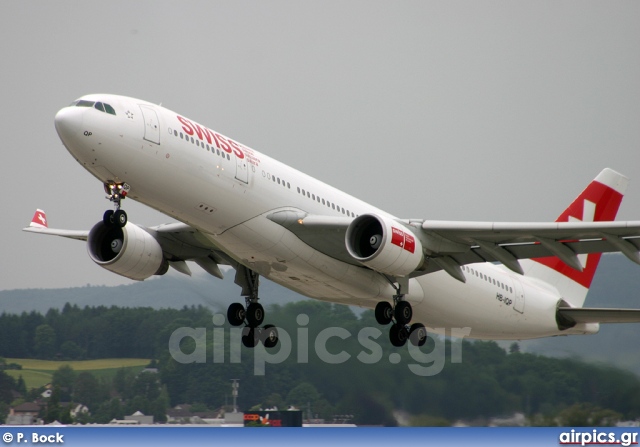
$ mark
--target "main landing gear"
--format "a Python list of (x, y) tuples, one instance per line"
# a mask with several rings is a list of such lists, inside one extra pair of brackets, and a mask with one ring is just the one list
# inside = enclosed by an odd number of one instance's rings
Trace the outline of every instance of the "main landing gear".
[(260, 327), (264, 320), (265, 312), (263, 307), (258, 301), (259, 275), (255, 272), (243, 266), (239, 266), (236, 275), (235, 282), (242, 287), (242, 294), (245, 298), (245, 302), (246, 306), (240, 303), (233, 303), (228, 307), (227, 314), (227, 319), (232, 326), (240, 326), (245, 324), (243, 331), (242, 342), (244, 346), (251, 348), (256, 346), (261, 341), (266, 348), (272, 348), (276, 346), (278, 342), (278, 332), (275, 326), (268, 324)]
[(108, 227), (112, 227), (117, 226), (121, 228), (125, 226), (128, 220), (126, 212), (121, 209), (121, 201), (125, 199), (130, 188), (128, 184), (122, 183), (109, 182), (104, 184), (105, 191), (109, 200), (115, 204), (115, 210), (107, 210), (103, 216), (103, 222)]
[(400, 347), (404, 346), (408, 339), (413, 346), (422, 346), (426, 343), (427, 333), (425, 326), (421, 323), (416, 323), (409, 325), (413, 315), (412, 306), (408, 301), (404, 301), (404, 295), (398, 294), (393, 296), (394, 305), (392, 306), (388, 301), (382, 301), (377, 304), (375, 310), (375, 317), (377, 322), (382, 325), (386, 325), (393, 323), (389, 332), (389, 338), (393, 346)]

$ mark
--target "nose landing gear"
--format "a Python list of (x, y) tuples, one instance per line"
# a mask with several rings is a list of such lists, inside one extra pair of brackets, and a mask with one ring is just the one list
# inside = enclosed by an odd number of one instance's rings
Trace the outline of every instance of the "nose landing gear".
[(121, 228), (127, 224), (128, 218), (126, 212), (121, 209), (121, 201), (125, 199), (131, 187), (126, 183), (121, 183), (109, 182), (104, 184), (105, 191), (109, 200), (114, 203), (115, 210), (106, 210), (103, 216), (103, 223), (108, 227), (117, 226)]

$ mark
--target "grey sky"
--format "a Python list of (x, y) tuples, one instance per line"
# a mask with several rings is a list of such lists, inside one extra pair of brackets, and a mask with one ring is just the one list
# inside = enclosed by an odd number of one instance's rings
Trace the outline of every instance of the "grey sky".
[[(0, 172), (4, 192), (2, 199), (0, 289), (126, 283), (123, 279), (91, 263), (83, 243), (22, 233), (37, 206), (46, 210), (51, 227), (89, 229), (109, 206), (98, 181), (77, 164), (61, 145), (52, 123), (56, 111), (84, 93), (119, 93), (159, 103), (401, 217), (461, 220), (541, 221), (552, 220), (601, 168), (609, 166), (632, 178), (618, 218), (640, 221), (640, 1), (414, 1), (150, 2), (111, 1), (107, 2), (0, 2), (0, 42), (3, 151)], [(128, 201), (124, 203), (131, 221), (150, 226), (170, 220), (144, 206)]]

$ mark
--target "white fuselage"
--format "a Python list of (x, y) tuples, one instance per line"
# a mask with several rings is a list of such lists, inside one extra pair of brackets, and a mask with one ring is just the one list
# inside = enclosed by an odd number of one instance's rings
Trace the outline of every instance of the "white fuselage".
[[(269, 279), (311, 298), (372, 308), (381, 300), (391, 300), (395, 290), (384, 276), (368, 268), (339, 261), (312, 248), (284, 227), (265, 217), (276, 210), (299, 210), (314, 215), (354, 217), (368, 212), (395, 218), (389, 214), (267, 156), (240, 144), (165, 108), (132, 98), (110, 95), (89, 95), (82, 99), (107, 102), (116, 109), (116, 116), (87, 107), (66, 107), (56, 115), (56, 127), (66, 147), (79, 163), (101, 181), (127, 182), (131, 188), (129, 196), (199, 230), (209, 238), (215, 246), (237, 261)], [(483, 263), (463, 267), (467, 281), (463, 284), (442, 271), (411, 279), (406, 299), (413, 304), (413, 321), (420, 321), (435, 332), (489, 339), (521, 339), (565, 334), (592, 333), (597, 327), (581, 325), (566, 331), (559, 331), (554, 312), (561, 298), (553, 287), (529, 277), (517, 275), (498, 265)]]

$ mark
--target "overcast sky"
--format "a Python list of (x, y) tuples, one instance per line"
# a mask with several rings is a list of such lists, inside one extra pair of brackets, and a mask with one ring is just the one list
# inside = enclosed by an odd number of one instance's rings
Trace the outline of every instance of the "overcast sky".
[[(0, 82), (2, 146), (0, 168), (2, 199), (0, 289), (58, 287), (129, 282), (91, 263), (82, 242), (22, 233), (38, 206), (46, 211), (52, 228), (89, 229), (109, 206), (100, 183), (74, 161), (59, 141), (52, 122), (56, 111), (86, 93), (111, 93), (133, 96), (166, 106), (400, 217), (456, 220), (551, 221), (604, 166), (616, 169), (632, 179), (618, 219), (640, 220), (640, 1), (392, 1), (138, 2), (0, 1)], [(124, 202), (131, 222), (154, 226), (170, 219), (139, 204)]]

